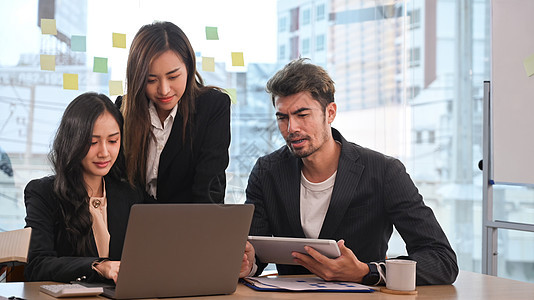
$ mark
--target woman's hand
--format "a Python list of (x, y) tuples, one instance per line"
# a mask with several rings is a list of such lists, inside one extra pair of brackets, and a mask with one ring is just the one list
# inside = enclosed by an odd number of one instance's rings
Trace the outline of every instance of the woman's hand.
[(95, 265), (95, 269), (104, 277), (108, 279), (112, 279), (116, 283), (120, 266), (120, 261), (111, 261), (107, 260), (109, 261), (104, 261)]

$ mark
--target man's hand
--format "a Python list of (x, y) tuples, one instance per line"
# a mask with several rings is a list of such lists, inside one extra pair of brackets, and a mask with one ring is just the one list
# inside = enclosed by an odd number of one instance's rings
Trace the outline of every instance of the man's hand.
[(112, 279), (116, 284), (118, 274), (120, 267), (120, 261), (103, 261), (95, 266), (95, 267), (102, 276), (108, 279)]
[(369, 272), (369, 267), (364, 263), (358, 260), (357, 258), (351, 250), (344, 245), (344, 240), (339, 240), (338, 244), (341, 254), (338, 258), (332, 259), (328, 258), (309, 246), (305, 246), (305, 249), (310, 256), (297, 252), (292, 252), (295, 261), (316, 275), (327, 281), (340, 281), (361, 282), (363, 277)]
[(241, 269), (239, 276), (241, 278), (243, 278), (249, 275), (253, 267), (255, 258), (255, 252), (254, 248), (251, 243), (247, 241), (246, 244), (245, 251), (242, 262)]

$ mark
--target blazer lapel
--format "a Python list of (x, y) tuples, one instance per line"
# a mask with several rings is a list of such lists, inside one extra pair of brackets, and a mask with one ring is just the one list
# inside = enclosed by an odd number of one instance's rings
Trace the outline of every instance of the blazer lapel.
[(345, 214), (350, 203), (358, 191), (358, 184), (365, 167), (357, 162), (359, 156), (358, 152), (350, 146), (350, 144), (339, 134), (339, 139), (342, 143), (342, 149), (340, 157), (334, 186), (329, 207), (320, 233), (319, 238), (329, 238), (333, 236)]
[(277, 174), (280, 197), (285, 209), (290, 226), (291, 232), (288, 232), (288, 236), (299, 237), (305, 237), (301, 224), (300, 213), (300, 172), (301, 168), (300, 164), (300, 160), (291, 156), (287, 162), (281, 162), (281, 167), (277, 169), (279, 173)]

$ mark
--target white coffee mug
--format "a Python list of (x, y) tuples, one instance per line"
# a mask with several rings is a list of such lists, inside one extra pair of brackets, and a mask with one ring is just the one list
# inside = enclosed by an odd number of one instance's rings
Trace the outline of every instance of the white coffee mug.
[(409, 260), (395, 259), (386, 260), (386, 288), (391, 290), (404, 291), (414, 291), (416, 284), (416, 261)]

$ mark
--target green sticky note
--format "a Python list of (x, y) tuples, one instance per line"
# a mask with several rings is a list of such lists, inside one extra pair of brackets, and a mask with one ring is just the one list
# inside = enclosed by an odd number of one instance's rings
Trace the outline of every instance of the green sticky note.
[(75, 74), (63, 73), (63, 89), (74, 90), (78, 90), (78, 74)]
[(209, 40), (219, 40), (218, 33), (218, 28), (216, 27), (212, 27), (206, 26), (205, 31), (206, 29), (206, 39)]
[(534, 54), (533, 54), (529, 56), (523, 61), (523, 62), (526, 73), (528, 77), (534, 75)]
[(55, 71), (55, 55), (40, 55), (40, 64), (41, 70), (44, 70)]
[(113, 45), (113, 47), (120, 48), (126, 48), (126, 34), (116, 33), (112, 33)]
[(71, 50), (74, 51), (82, 52), (86, 52), (86, 36), (82, 36), (74, 35), (71, 38)]
[(56, 20), (54, 19), (41, 19), (41, 26), (42, 34), (46, 34), (57, 35)]
[(243, 52), (233, 52), (231, 53), (232, 59), (232, 66), (244, 66), (244, 63)]
[(214, 72), (215, 70), (215, 64), (214, 57), (202, 57), (202, 69), (203, 71)]
[(123, 95), (123, 88), (122, 81), (116, 81), (110, 80), (109, 83), (109, 88), (110, 96), (117, 95)]
[(226, 91), (226, 92), (230, 97), (232, 105), (233, 104), (237, 104), (237, 92), (235, 88), (228, 88), (224, 90)]
[(108, 73), (108, 68), (107, 63), (108, 59), (106, 58), (98, 57), (94, 57), (94, 59), (93, 72), (106, 73)]

